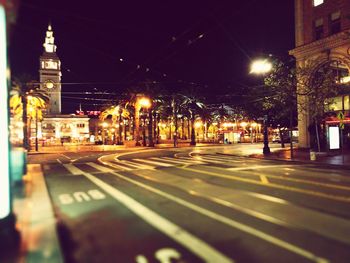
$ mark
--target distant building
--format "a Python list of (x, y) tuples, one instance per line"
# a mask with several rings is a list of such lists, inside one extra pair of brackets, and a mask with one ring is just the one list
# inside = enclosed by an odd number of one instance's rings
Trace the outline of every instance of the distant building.
[[(61, 114), (62, 109), (61, 102), (61, 62), (56, 53), (57, 48), (54, 42), (54, 38), (51, 24), (49, 25), (47, 30), (44, 45), (44, 51), (40, 58), (40, 67), (39, 71), (40, 79), (40, 88), (47, 91), (50, 100), (44, 115), (43, 120), (38, 130), (38, 137), (49, 143), (74, 142), (78, 142), (87, 141), (89, 138), (89, 118), (85, 115), (77, 115), (73, 114), (65, 115)], [(36, 132), (34, 127), (32, 124), (32, 136)]]
[[(289, 52), (296, 58), (297, 66), (302, 67), (311, 66), (316, 73), (323, 66), (327, 64), (337, 69), (339, 73), (339, 82), (344, 83), (350, 83), (350, 77), (350, 0), (295, 0), (295, 28), (296, 48)], [(310, 138), (308, 130), (309, 125), (312, 124), (307, 107), (299, 107), (298, 119), (299, 139), (299, 147), (307, 148), (310, 147)], [(337, 112), (342, 111), (348, 116), (350, 111), (349, 91), (343, 90), (338, 97), (334, 98), (333, 103), (328, 107), (333, 111)], [(307, 98), (299, 95), (298, 100), (298, 104), (307, 104)], [(299, 85), (298, 90), (303, 89)]]

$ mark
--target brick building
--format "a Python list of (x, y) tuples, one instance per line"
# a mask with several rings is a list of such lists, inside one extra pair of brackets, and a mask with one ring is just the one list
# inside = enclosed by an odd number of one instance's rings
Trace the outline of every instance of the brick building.
[[(337, 67), (340, 74), (339, 83), (350, 83), (350, 0), (295, 0), (295, 36), (296, 48), (289, 52), (296, 58), (297, 66), (313, 68), (313, 73), (326, 64)], [(305, 148), (310, 148), (310, 136), (308, 130), (311, 121), (307, 107), (299, 107), (298, 114), (299, 146)], [(345, 116), (349, 116), (350, 106), (349, 96), (350, 92), (344, 89), (340, 91), (338, 96), (333, 99), (329, 109), (335, 112), (340, 111), (345, 112)], [(307, 97), (303, 96), (298, 96), (298, 105), (307, 104)], [(300, 84), (298, 90), (303, 88)]]

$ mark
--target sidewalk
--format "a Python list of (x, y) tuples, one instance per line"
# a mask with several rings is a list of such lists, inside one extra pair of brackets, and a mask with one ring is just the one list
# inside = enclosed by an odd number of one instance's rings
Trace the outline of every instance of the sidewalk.
[(293, 160), (291, 157), (291, 151), (288, 145), (285, 149), (282, 148), (276, 151), (272, 151), (271, 154), (266, 155), (260, 154), (253, 154), (249, 156), (251, 157), (269, 159), (284, 160), (301, 162), (308, 163), (314, 163), (318, 164), (329, 165), (337, 167), (341, 167), (346, 169), (350, 169), (350, 151), (348, 150), (343, 153), (339, 152), (330, 153), (324, 152), (316, 153), (316, 160), (311, 161), (310, 154), (310, 150), (306, 149), (302, 149), (296, 148), (293, 149)]

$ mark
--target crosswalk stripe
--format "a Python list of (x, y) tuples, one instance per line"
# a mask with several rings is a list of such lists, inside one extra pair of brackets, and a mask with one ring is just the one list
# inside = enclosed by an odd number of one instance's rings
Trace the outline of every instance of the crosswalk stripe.
[(182, 165), (189, 164), (198, 164), (198, 162), (194, 162), (181, 160), (178, 160), (174, 158), (170, 158), (162, 157), (160, 158), (154, 157), (149, 159), (165, 162), (163, 161), (168, 162), (176, 164), (184, 164)]
[(192, 159), (205, 162), (210, 163), (214, 163), (218, 164), (219, 163), (223, 163), (223, 161), (211, 160), (201, 156), (199, 157), (192, 157)]
[(189, 162), (194, 162), (207, 163), (205, 161), (201, 161), (201, 160), (190, 157), (178, 157), (178, 159), (182, 160), (191, 161)]
[(117, 164), (114, 162), (103, 162), (103, 164), (108, 165), (114, 168), (121, 170), (133, 170), (133, 169), (128, 167)]
[(174, 165), (184, 163), (179, 161), (173, 160), (164, 159), (162, 158), (153, 157), (148, 159), (151, 159), (149, 160), (158, 161), (170, 163)]
[(206, 162), (213, 163), (223, 163), (226, 161), (222, 160), (218, 160), (214, 159), (216, 160), (213, 159), (201, 156), (202, 157), (194, 157), (195, 159), (202, 160)]
[(103, 172), (105, 172), (110, 173), (115, 171), (111, 169), (97, 164), (92, 162), (88, 162), (90, 163), (86, 163), (90, 166), (94, 168)]
[(204, 155), (206, 156), (202, 156), (205, 158), (215, 160), (226, 162), (243, 162), (238, 160), (234, 160), (231, 158), (232, 159), (226, 158), (224, 158), (216, 156), (210, 156)]
[(63, 164), (63, 165), (68, 171), (74, 175), (81, 175), (82, 173), (82, 171), (72, 164)]
[(216, 155), (205, 155), (212, 158), (216, 158), (220, 159), (227, 160), (234, 162), (242, 162), (242, 159), (234, 158), (234, 156), (217, 155)]
[[(205, 164), (205, 163), (201, 161), (195, 160), (193, 158), (181, 157), (172, 158), (168, 157), (161, 157), (167, 160), (173, 160), (183, 164), (183, 163), (188, 164)], [(187, 159), (184, 159), (185, 158)]]
[(120, 162), (126, 165), (128, 165), (138, 169), (152, 169), (155, 167), (151, 166), (137, 163), (124, 160), (121, 160)]
[(163, 163), (155, 161), (153, 161), (142, 159), (132, 159), (138, 162), (142, 162), (155, 165), (159, 166), (170, 167), (174, 165), (164, 163), (163, 161)]

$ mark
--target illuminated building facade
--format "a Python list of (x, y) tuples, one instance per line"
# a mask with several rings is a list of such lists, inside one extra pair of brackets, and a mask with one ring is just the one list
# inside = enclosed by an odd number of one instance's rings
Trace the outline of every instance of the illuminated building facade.
[[(298, 67), (303, 68), (310, 67), (312, 70), (310, 74), (314, 74), (326, 64), (336, 68), (339, 76), (339, 83), (350, 83), (350, 0), (295, 0), (295, 30), (296, 48), (290, 51), (290, 54), (294, 56)], [(308, 129), (311, 123), (308, 107), (303, 107), (307, 104), (308, 97), (299, 94), (298, 99), (298, 118), (299, 140), (299, 147), (306, 148), (310, 148), (310, 137)], [(349, 117), (350, 106), (349, 97), (350, 92), (345, 89), (340, 92), (338, 97), (334, 98), (328, 109), (335, 112), (343, 111)], [(298, 84), (298, 90), (303, 91), (302, 85)]]

